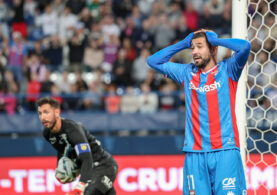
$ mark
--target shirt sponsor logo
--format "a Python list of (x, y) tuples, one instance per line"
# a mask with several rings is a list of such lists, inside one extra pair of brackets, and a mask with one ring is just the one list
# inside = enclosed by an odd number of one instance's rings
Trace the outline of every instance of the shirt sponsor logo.
[(189, 87), (189, 89), (191, 89), (195, 90), (199, 92), (203, 92), (202, 93), (211, 91), (216, 90), (216, 89), (221, 87), (220, 80), (219, 82), (215, 81), (215, 82), (209, 85), (205, 85), (200, 87), (196, 87), (192, 82), (190, 82)]
[(227, 195), (235, 195), (232, 191), (228, 191)]
[(234, 189), (237, 187), (235, 185), (236, 177), (232, 178), (226, 178), (222, 180), (223, 190), (227, 190)]

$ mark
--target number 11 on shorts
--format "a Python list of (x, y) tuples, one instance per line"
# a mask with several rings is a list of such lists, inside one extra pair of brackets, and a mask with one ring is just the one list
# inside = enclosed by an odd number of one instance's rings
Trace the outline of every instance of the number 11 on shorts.
[(189, 195), (195, 195), (195, 189), (194, 176), (192, 175), (187, 175), (188, 184), (189, 190)]

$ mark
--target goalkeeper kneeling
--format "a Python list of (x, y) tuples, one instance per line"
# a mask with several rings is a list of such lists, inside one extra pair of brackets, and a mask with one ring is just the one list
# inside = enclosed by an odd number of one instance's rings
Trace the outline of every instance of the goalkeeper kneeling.
[(79, 123), (72, 120), (66, 119), (60, 117), (60, 104), (54, 99), (50, 97), (45, 97), (38, 100), (37, 104), (39, 117), (44, 127), (43, 134), (44, 137), (57, 151), (58, 162), (55, 174), (57, 180), (63, 184), (72, 182), (80, 175), (79, 181), (72, 191), (65, 195), (115, 195), (116, 193), (113, 184), (117, 174), (118, 166), (116, 162), (110, 154), (103, 149), (100, 142)]

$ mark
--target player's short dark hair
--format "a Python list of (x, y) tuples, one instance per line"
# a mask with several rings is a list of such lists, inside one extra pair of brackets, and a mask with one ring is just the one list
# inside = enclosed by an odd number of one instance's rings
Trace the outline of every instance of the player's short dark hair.
[(52, 107), (56, 108), (60, 108), (60, 105), (58, 101), (51, 97), (42, 97), (44, 98), (40, 98), (36, 103), (38, 108), (39, 107), (45, 104), (48, 104)]
[(198, 33), (194, 33), (194, 35), (192, 39), (201, 38), (199, 37), (204, 37), (208, 45), (209, 49), (212, 49), (212, 45), (208, 42), (208, 40), (206, 36), (206, 33), (204, 32), (196, 32)]

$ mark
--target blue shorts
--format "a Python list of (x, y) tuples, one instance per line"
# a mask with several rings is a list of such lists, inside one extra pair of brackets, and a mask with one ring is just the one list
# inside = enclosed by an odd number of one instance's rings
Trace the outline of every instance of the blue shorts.
[(231, 149), (229, 150), (224, 150), (212, 152), (190, 152), (186, 153), (185, 158), (184, 164), (183, 195), (247, 195), (245, 177), (241, 157), (239, 150), (235, 149)]

